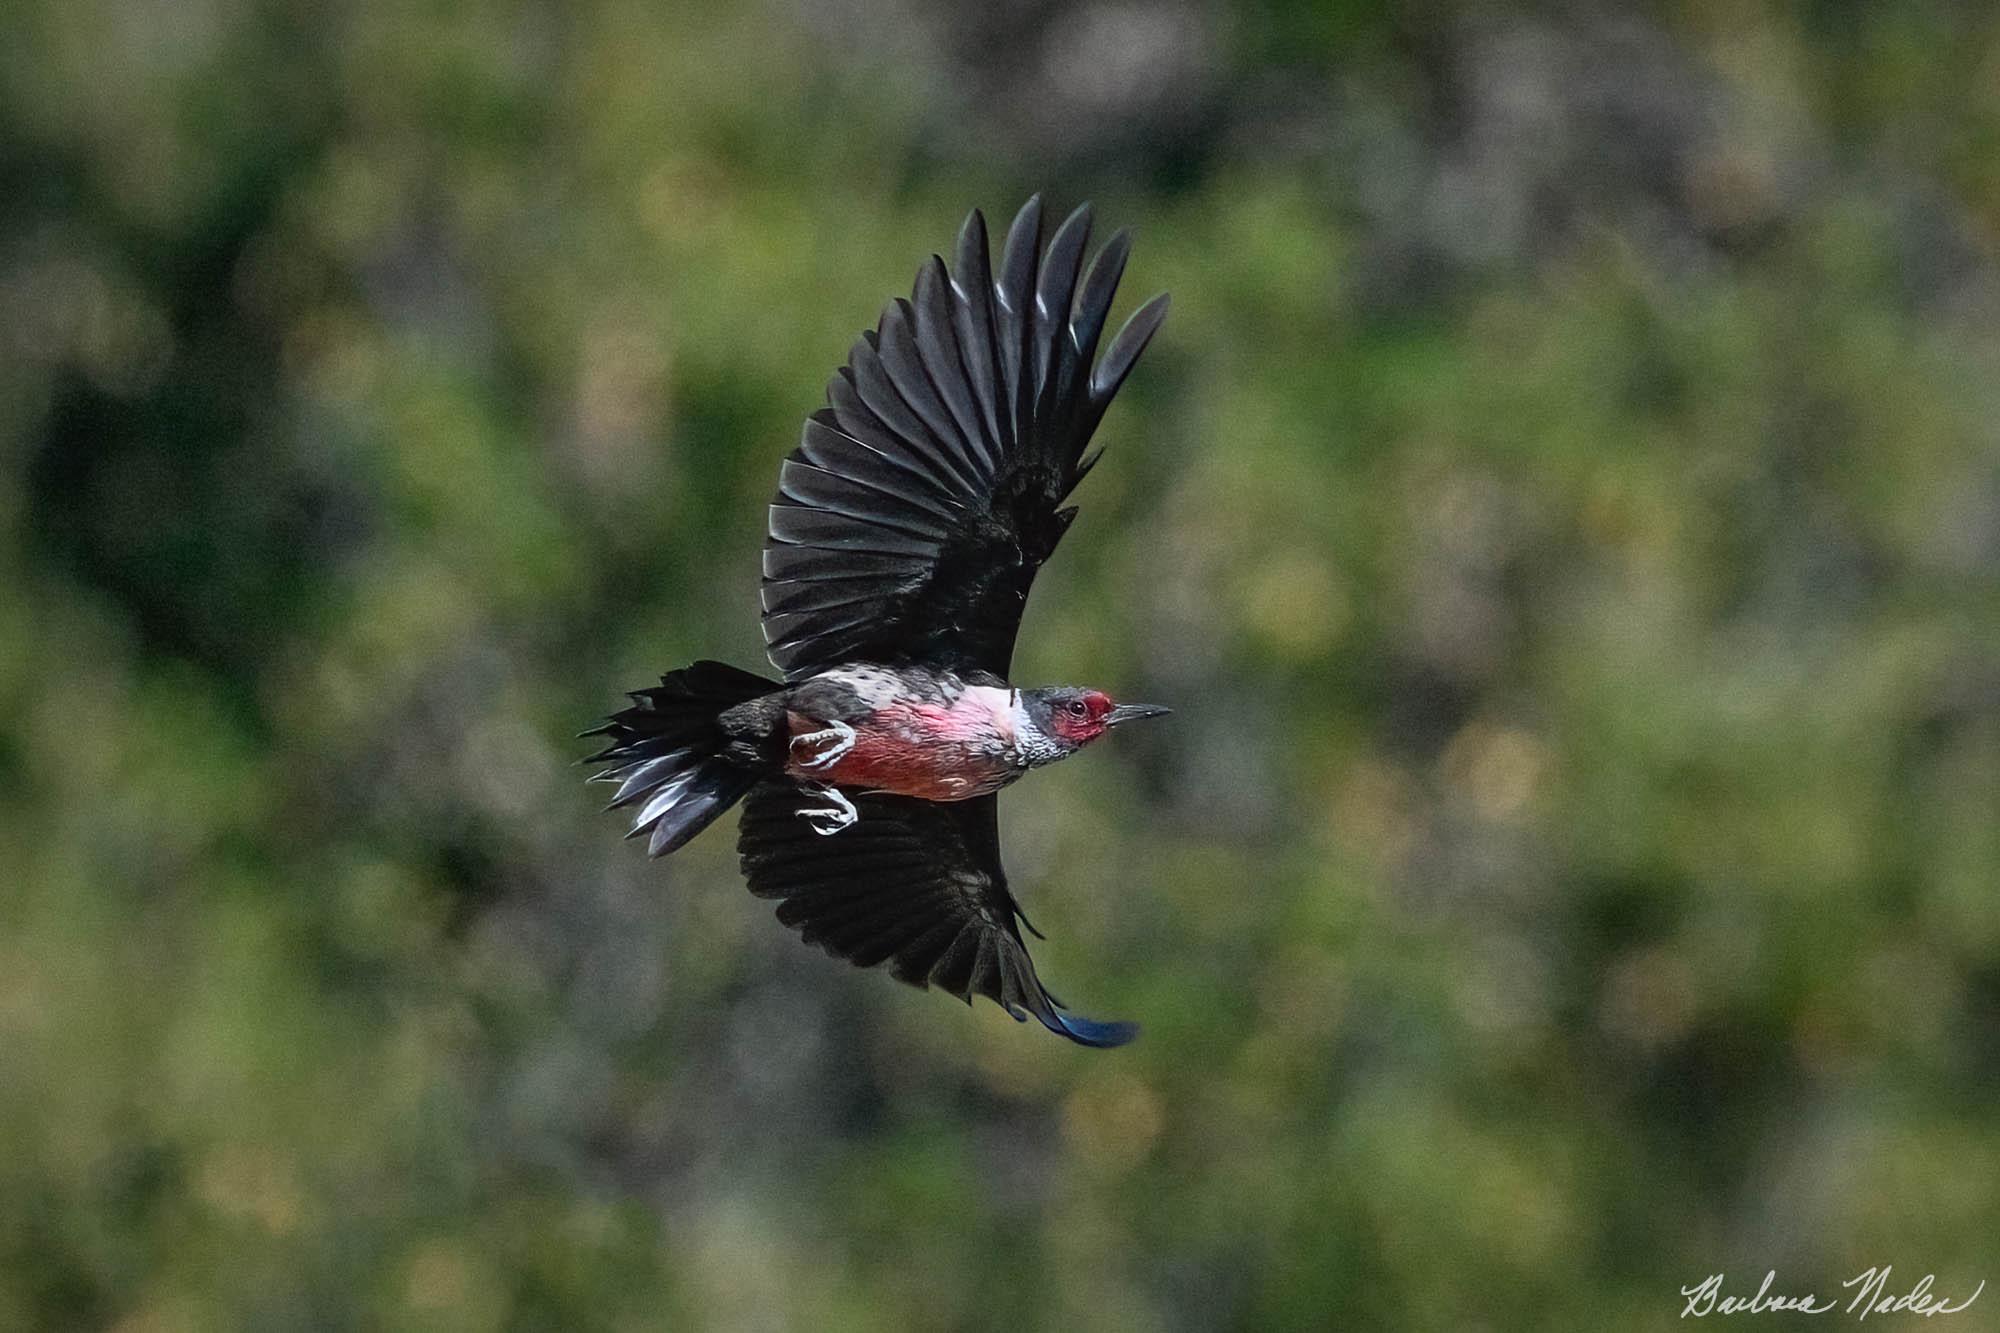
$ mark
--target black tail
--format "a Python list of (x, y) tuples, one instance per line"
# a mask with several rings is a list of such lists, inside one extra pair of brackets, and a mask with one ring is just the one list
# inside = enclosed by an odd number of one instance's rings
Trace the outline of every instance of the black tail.
[(741, 798), (761, 776), (757, 769), (724, 754), (731, 741), (717, 720), (727, 709), (782, 688), (778, 683), (715, 661), (702, 661), (664, 676), (660, 687), (630, 693), (633, 704), (584, 736), (608, 736), (610, 744), (583, 762), (607, 765), (591, 780), (620, 783), (609, 809), (638, 805), (630, 838), (651, 831), (649, 854), (657, 858), (680, 848)]

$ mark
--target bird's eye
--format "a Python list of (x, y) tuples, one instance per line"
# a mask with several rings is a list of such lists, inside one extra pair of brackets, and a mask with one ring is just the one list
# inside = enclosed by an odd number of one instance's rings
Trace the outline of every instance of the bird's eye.
[(1071, 700), (1065, 705), (1068, 713), (1073, 716), (1082, 717), (1086, 711), (1085, 705), (1079, 700)]

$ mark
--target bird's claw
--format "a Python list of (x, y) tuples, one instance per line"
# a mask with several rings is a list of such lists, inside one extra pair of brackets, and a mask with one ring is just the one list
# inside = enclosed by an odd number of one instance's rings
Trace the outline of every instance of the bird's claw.
[(807, 806), (794, 811), (796, 815), (807, 820), (810, 828), (820, 836), (829, 836), (845, 829), (858, 820), (858, 812), (852, 802), (835, 787), (823, 785), (816, 785), (803, 789), (830, 802), (824, 806)]
[(790, 743), (798, 768), (809, 771), (828, 771), (853, 749), (856, 738), (854, 727), (836, 720), (830, 722), (822, 729), (793, 737)]

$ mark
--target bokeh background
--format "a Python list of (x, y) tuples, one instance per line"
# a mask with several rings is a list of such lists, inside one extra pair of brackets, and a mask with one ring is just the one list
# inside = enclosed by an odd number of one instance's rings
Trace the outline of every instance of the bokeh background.
[[(4, 1328), (856, 1329), (1599, 1328), (1667, 1325), (1700, 1277), (1824, 1292), (1874, 1263), (1963, 1296), (2000, 1262), (2000, 17), (1955, 3), (1409, 4), (637, 4), (15, 0), (0, 56), (0, 1317)], [(1081, 520), (1030, 607), (1019, 675), (1174, 703), (1177, 716), (1019, 786), (1003, 801), (1012, 869), (1051, 985), (1085, 1012), (1144, 1022), (1137, 1046), (1095, 1053), (804, 950), (738, 882), (729, 820), (668, 863), (648, 863), (581, 779), (575, 733), (661, 671), (703, 654), (759, 666), (754, 576), (774, 470), (852, 338), (977, 203), (1002, 220), (1034, 189), (1139, 231), (1121, 308), (1171, 288), (1175, 312), (1108, 421)], [(1951, 1327), (2000, 1322), (1995, 1290)]]

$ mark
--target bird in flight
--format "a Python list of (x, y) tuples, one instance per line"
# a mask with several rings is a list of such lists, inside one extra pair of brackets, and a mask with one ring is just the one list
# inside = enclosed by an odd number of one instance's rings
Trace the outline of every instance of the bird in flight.
[(1032, 769), (1066, 758), (1124, 723), (1168, 712), (1081, 687), (1016, 688), (1006, 679), (1030, 584), (1078, 512), (1063, 503), (1098, 459), (1084, 447), (1169, 307), (1164, 293), (1139, 308), (1097, 356), (1130, 242), (1121, 229), (1083, 266), (1092, 222), (1088, 204), (1068, 216), (1045, 245), (1039, 195), (1015, 216), (994, 273), (984, 217), (975, 209), (961, 229), (951, 270), (936, 254), (918, 270), (910, 300), (894, 300), (856, 343), (781, 469), (763, 554), (762, 630), (781, 682), (709, 660), (670, 673), (591, 733), (609, 742), (591, 758), (655, 858), (677, 850), (741, 798), (740, 861), (752, 894), (778, 901), (778, 919), (833, 955), (966, 1000), (977, 994), (1084, 1046), (1118, 1046), (1137, 1034), (1134, 1024), (1090, 1020), (1067, 1010), (1040, 982), (1020, 928), (1035, 934), (1009, 889), (1000, 858), (996, 792)]

